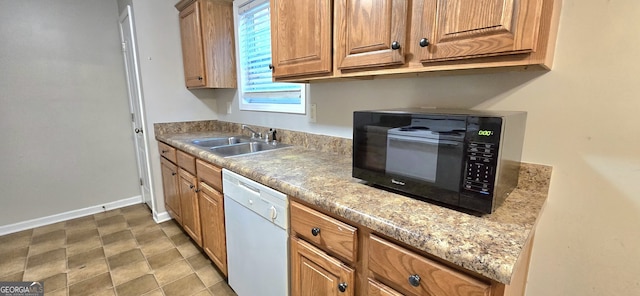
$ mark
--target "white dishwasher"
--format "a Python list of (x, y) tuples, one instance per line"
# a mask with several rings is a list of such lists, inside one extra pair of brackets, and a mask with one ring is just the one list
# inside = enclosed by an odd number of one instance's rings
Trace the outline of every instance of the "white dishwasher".
[(289, 295), (288, 252), (288, 233), (287, 229), (288, 213), (288, 201), (286, 195), (247, 178), (227, 170), (223, 169), (223, 179), (228, 272), (228, 283), (239, 296), (284, 296)]

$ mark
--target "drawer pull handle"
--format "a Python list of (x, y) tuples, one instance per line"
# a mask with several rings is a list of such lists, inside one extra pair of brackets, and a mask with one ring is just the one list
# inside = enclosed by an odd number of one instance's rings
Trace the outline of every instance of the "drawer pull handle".
[(311, 233), (313, 236), (317, 236), (319, 235), (321, 231), (320, 228), (315, 227), (311, 229)]
[(409, 275), (408, 281), (411, 286), (418, 287), (420, 285), (420, 281), (421, 279), (419, 275), (415, 274), (410, 276)]
[(169, 151), (167, 150), (162, 150), (161, 153), (163, 154)]
[(347, 286), (347, 283), (343, 283), (345, 282), (341, 283), (338, 286), (339, 291), (341, 292), (345, 292), (347, 288), (348, 284)]

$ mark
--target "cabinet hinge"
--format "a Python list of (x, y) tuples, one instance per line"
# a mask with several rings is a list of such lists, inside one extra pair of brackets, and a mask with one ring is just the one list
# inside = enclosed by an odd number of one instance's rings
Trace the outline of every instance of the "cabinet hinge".
[(140, 177), (139, 182), (140, 180), (140, 186), (143, 186), (143, 181)]
[(134, 122), (135, 122), (135, 114), (133, 113), (131, 113), (131, 121)]
[(126, 44), (126, 42), (123, 42), (121, 43), (122, 47), (122, 51), (125, 52), (126, 52), (126, 47), (127, 49)]

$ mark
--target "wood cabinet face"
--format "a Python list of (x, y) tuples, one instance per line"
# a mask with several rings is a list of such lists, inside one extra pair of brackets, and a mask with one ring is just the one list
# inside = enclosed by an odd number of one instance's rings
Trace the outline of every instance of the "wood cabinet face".
[(214, 262), (218, 266), (225, 276), (227, 276), (227, 266), (226, 239), (224, 217), (223, 195), (205, 183), (200, 181), (199, 201), (202, 233), (202, 247), (205, 252)]
[[(291, 256), (291, 291), (292, 295), (322, 296), (353, 296), (355, 288), (355, 273), (353, 269), (347, 267), (338, 260), (330, 256), (302, 240), (292, 236), (290, 240)], [(340, 291), (340, 285), (343, 285), (344, 291)]]
[(298, 0), (271, 0), (271, 33), (272, 51), (273, 77), (283, 77), (331, 74), (332, 70), (332, 19), (331, 0), (302, 1)]
[(196, 190), (196, 183), (197, 185), (196, 177), (192, 175), (188, 172), (182, 169), (178, 169), (178, 185), (180, 194), (182, 221), (182, 225), (185, 230), (194, 240), (199, 246), (202, 246), (200, 222), (199, 208)]
[(161, 173), (163, 182), (163, 186), (165, 205), (171, 216), (180, 224), (182, 223), (181, 214), (181, 209), (180, 198), (178, 188), (178, 177), (177, 175), (178, 171), (177, 166), (169, 161), (163, 157), (161, 157)]
[(491, 292), (491, 285), (454, 270), (434, 261), (428, 259), (378, 237), (371, 235), (369, 242), (368, 257), (369, 268), (376, 276), (404, 294), (418, 296), (422, 295), (445, 296), (489, 296)]
[(523, 53), (529, 53), (535, 50), (543, 0), (480, 0), (476, 1), (454, 0), (424, 0), (422, 18), (417, 28), (421, 28), (423, 36), (431, 36), (429, 46), (421, 49), (419, 53), (421, 61), (451, 60), (476, 57)]
[(336, 2), (337, 62), (337, 68), (341, 70), (397, 65), (405, 64), (405, 50), (407, 37), (408, 13), (408, 0), (341, 0)]
[(185, 80), (187, 87), (200, 87), (206, 85), (205, 68), (202, 41), (202, 36), (200, 22), (200, 15), (199, 2), (195, 1), (182, 11), (179, 13), (183, 61)]

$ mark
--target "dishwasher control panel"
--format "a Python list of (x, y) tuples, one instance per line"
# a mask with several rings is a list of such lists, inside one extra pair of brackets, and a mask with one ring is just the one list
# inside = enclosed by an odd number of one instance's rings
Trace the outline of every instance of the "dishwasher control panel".
[(275, 224), (281, 228), (286, 230), (288, 227), (288, 200), (286, 195), (273, 189), (245, 177), (225, 169), (223, 172), (223, 190), (224, 196), (232, 199), (248, 209), (254, 212), (263, 218)]

